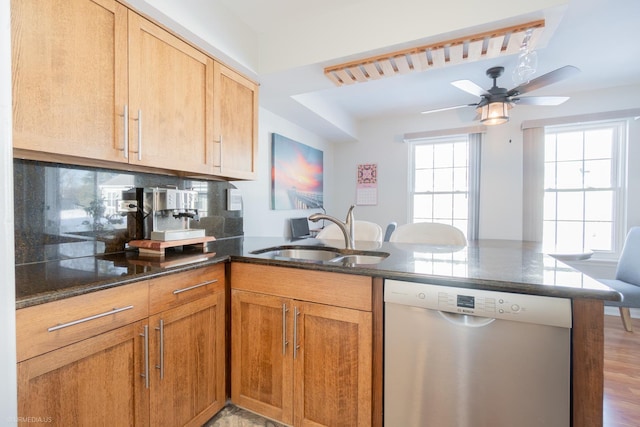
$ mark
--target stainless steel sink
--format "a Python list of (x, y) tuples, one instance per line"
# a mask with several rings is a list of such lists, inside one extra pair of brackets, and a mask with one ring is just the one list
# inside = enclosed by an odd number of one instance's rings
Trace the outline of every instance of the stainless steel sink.
[(321, 246), (308, 246), (287, 245), (256, 250), (251, 252), (252, 254), (269, 256), (273, 259), (314, 262), (343, 265), (376, 264), (388, 257), (389, 253), (386, 252), (343, 249)]
[(297, 259), (303, 260), (320, 261), (328, 261), (340, 256), (340, 253), (332, 250), (326, 249), (283, 249), (277, 250), (272, 254), (277, 257)]
[(336, 258), (330, 260), (331, 263), (354, 264), (376, 264), (380, 262), (390, 255), (387, 253), (379, 253), (381, 254), (371, 255), (356, 254), (346, 255), (342, 255)]

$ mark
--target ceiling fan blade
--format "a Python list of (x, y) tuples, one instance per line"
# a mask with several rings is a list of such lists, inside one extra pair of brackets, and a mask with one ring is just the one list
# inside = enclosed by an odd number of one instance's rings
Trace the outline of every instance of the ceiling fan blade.
[(566, 79), (575, 75), (581, 71), (578, 68), (573, 66), (567, 65), (538, 77), (524, 84), (507, 91), (507, 96), (514, 96), (530, 92), (543, 87)]
[(450, 83), (454, 86), (466, 92), (480, 97), (488, 95), (487, 91), (473, 82), (469, 80), (458, 80)]
[(422, 110), (421, 114), (427, 114), (445, 111), (457, 109), (466, 107), (477, 106), (477, 104), (463, 104), (465, 105), (460, 105), (449, 107), (442, 108), (423, 111)]
[(559, 105), (567, 101), (570, 97), (554, 96), (539, 96), (535, 97), (512, 98), (511, 101), (519, 105), (527, 105), (550, 106), (554, 106)]

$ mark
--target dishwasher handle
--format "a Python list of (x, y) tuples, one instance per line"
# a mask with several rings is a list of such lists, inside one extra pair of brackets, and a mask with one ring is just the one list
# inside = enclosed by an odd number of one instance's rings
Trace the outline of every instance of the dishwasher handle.
[(439, 315), (449, 322), (453, 324), (468, 327), (477, 328), (484, 327), (494, 322), (497, 319), (486, 317), (476, 316), (465, 314), (456, 313), (441, 311), (437, 311)]

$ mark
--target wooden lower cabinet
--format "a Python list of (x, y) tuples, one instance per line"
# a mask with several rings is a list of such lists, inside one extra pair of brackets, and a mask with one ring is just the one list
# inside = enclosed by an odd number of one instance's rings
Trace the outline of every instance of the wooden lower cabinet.
[(225, 405), (225, 326), (224, 291), (209, 296), (151, 317), (150, 348), (152, 373), (150, 377), (150, 414), (151, 426), (201, 426)]
[[(335, 306), (276, 295), (232, 288), (231, 353), (232, 401), (237, 405), (278, 421), (295, 426), (367, 426), (372, 424), (372, 375), (373, 347), (372, 341), (373, 315), (371, 311)], [(233, 263), (232, 268), (232, 287), (250, 288), (252, 266)], [(318, 291), (317, 300), (331, 299), (331, 293), (324, 292), (332, 287), (340, 288), (344, 285), (337, 281), (342, 275), (330, 273), (320, 273), (315, 279), (321, 280), (325, 274), (329, 287)], [(297, 281), (299, 271), (293, 270), (292, 277), (287, 278), (288, 269), (276, 268), (274, 276), (281, 280), (286, 290), (288, 281)], [(271, 279), (263, 274), (259, 265), (255, 272), (255, 282), (263, 284)], [(239, 269), (249, 269), (249, 274), (242, 273), (238, 283), (234, 274)], [(368, 280), (370, 289), (371, 278), (357, 278)], [(314, 276), (319, 272), (306, 272)], [(313, 289), (313, 283), (305, 287)], [(309, 299), (317, 299), (311, 294)]]
[(294, 424), (298, 426), (322, 425), (327, 426), (359, 426), (370, 425), (371, 419), (372, 317), (372, 313), (310, 303), (299, 303), (297, 300), (294, 304), (294, 314), (298, 308), (297, 340), (294, 340), (294, 345), (301, 345), (294, 360)]
[[(147, 281), (19, 310), (17, 315), (18, 355), (18, 416), (21, 425), (76, 426), (201, 426), (226, 404), (225, 347), (225, 293), (224, 264), (214, 266), (165, 276)], [(120, 298), (126, 304), (133, 299), (132, 308), (119, 313), (93, 319), (87, 308), (104, 313), (103, 300), (119, 302)], [(61, 319), (70, 325), (42, 336), (32, 332), (33, 324), (50, 325), (52, 319)], [(114, 322), (142, 306), (140, 295), (149, 314), (123, 326)], [(29, 335), (38, 348), (53, 348), (33, 356), (29, 350)], [(75, 339), (72, 343), (65, 342), (53, 349), (55, 336), (68, 340)], [(69, 314), (64, 310), (80, 305), (78, 313)], [(115, 329), (104, 331), (111, 321)], [(85, 319), (75, 325), (73, 319)], [(101, 327), (100, 333), (92, 332)]]
[(148, 425), (148, 394), (144, 387), (144, 380), (141, 376), (144, 372), (143, 341), (140, 335), (144, 322), (137, 322), (27, 360), (18, 364), (18, 412), (20, 425), (74, 426), (99, 425)]

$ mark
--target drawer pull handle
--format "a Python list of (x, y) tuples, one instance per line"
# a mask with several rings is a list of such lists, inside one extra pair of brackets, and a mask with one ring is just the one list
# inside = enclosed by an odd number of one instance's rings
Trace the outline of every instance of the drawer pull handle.
[(179, 289), (174, 290), (173, 293), (175, 295), (191, 290), (208, 285), (214, 283), (218, 282), (218, 278), (213, 280), (207, 281), (190, 287)]
[(52, 332), (68, 327), (96, 319), (114, 314), (128, 310), (132, 309), (135, 306), (131, 305), (126, 307), (118, 308), (114, 308), (113, 310), (84, 318), (61, 324), (48, 328), (48, 332)]

